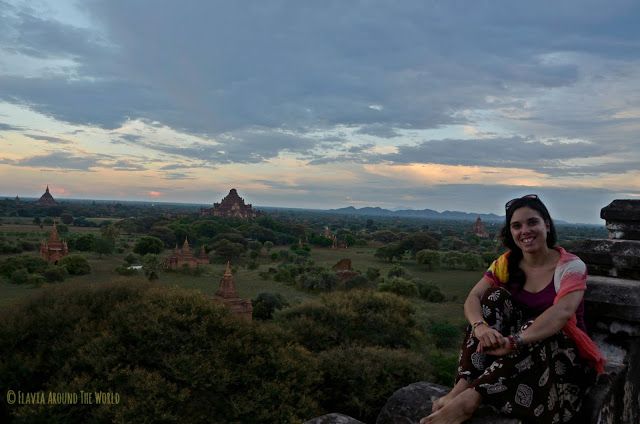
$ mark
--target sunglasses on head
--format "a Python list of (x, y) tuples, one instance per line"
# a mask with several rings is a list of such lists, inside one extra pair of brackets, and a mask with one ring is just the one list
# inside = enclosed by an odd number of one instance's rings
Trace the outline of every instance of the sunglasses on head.
[(524, 199), (538, 199), (538, 195), (534, 194), (529, 194), (518, 198), (515, 198), (509, 201), (505, 204), (505, 210), (507, 210), (517, 201)]

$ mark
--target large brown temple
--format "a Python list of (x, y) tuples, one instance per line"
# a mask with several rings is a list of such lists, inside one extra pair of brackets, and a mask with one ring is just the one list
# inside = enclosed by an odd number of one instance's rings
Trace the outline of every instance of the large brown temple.
[(227, 262), (225, 272), (220, 282), (218, 289), (213, 297), (214, 301), (224, 304), (230, 309), (232, 313), (246, 320), (252, 320), (252, 300), (239, 298), (235, 285), (229, 262)]
[(59, 260), (65, 256), (69, 254), (67, 243), (64, 241), (60, 240), (57, 230), (56, 224), (54, 223), (53, 227), (48, 240), (47, 241), (43, 240), (40, 245), (40, 254), (43, 259), (50, 263), (57, 264)]
[(212, 208), (201, 208), (201, 216), (209, 216), (230, 217), (247, 219), (257, 217), (260, 213), (252, 208), (252, 204), (245, 204), (244, 199), (239, 196), (236, 189), (232, 188), (227, 196), (223, 198), (220, 203), (214, 203)]
[(489, 234), (486, 230), (485, 225), (482, 221), (480, 217), (477, 217), (477, 219), (474, 224), (472, 230), (475, 235), (481, 238), (489, 238)]
[(58, 204), (50, 193), (48, 185), (47, 185), (45, 193), (43, 194), (37, 202), (38, 205), (45, 206), (55, 206)]
[(186, 237), (181, 249), (179, 249), (177, 244), (171, 256), (165, 259), (164, 265), (165, 269), (180, 269), (185, 266), (191, 268), (195, 268), (201, 264), (208, 264), (209, 260), (204, 249), (203, 245), (198, 254), (194, 255)]

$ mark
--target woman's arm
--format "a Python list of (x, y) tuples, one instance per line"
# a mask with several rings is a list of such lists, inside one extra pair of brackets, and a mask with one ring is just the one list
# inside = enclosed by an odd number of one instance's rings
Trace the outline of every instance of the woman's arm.
[[(546, 310), (539, 316), (538, 316), (528, 328), (520, 334), (522, 342), (526, 344), (537, 342), (555, 334), (563, 328), (567, 322), (574, 314), (583, 299), (584, 291), (579, 290), (570, 293), (562, 297), (557, 303)], [(509, 345), (508, 337), (504, 337), (501, 342), (501, 346), (490, 349), (485, 349), (486, 353), (499, 356), (507, 354), (511, 352)]]
[[(471, 290), (464, 304), (464, 311), (466, 319), (472, 324), (483, 320), (481, 305), (481, 300), (486, 290), (491, 287), (490, 280), (484, 275)], [(480, 350), (491, 348), (496, 348), (503, 343), (503, 335), (498, 331), (484, 324), (476, 327), (473, 335), (480, 341), (479, 346)]]
[(569, 293), (564, 296), (554, 305), (549, 308), (536, 318), (530, 327), (521, 333), (522, 343), (529, 344), (544, 339), (556, 333), (562, 329), (570, 318), (574, 315), (583, 298), (584, 291), (580, 290)]

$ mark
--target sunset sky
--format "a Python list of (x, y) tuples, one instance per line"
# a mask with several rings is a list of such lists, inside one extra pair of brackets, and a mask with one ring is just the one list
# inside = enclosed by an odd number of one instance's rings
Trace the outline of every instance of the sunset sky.
[(282, 0), (230, 1), (92, 0), (0, 1), (0, 196), (40, 196), (48, 183), (55, 198), (117, 199), (204, 203), (218, 201), (233, 187), (253, 205), (327, 209), (347, 206), (449, 210), (502, 214), (505, 201), (522, 194), (539, 193), (555, 217), (572, 222), (601, 223), (599, 209), (617, 198), (640, 198), (640, 1), (566, 1)]

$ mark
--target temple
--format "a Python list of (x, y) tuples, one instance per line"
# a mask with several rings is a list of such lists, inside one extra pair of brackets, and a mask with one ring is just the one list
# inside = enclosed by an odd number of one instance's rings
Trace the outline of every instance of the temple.
[(485, 225), (482, 221), (480, 217), (477, 217), (472, 229), (473, 234), (481, 238), (489, 238), (489, 234), (486, 230)]
[(250, 321), (252, 320), (252, 304), (251, 300), (239, 298), (235, 285), (229, 262), (227, 262), (225, 272), (220, 282), (219, 287), (213, 298), (215, 301), (223, 304), (229, 308), (233, 314)]
[(195, 268), (202, 264), (208, 264), (209, 260), (203, 245), (198, 254), (194, 256), (193, 252), (186, 237), (181, 249), (179, 249), (177, 244), (171, 256), (165, 259), (164, 266), (165, 269), (170, 269), (174, 270), (184, 268), (182, 267)]
[(202, 216), (208, 216), (229, 217), (247, 219), (257, 217), (260, 213), (252, 208), (252, 204), (245, 204), (244, 199), (239, 196), (236, 189), (232, 188), (227, 196), (223, 198), (220, 203), (214, 203), (213, 208), (202, 208), (200, 214)]
[(55, 206), (58, 204), (50, 193), (48, 185), (47, 185), (45, 193), (41, 196), (37, 202), (38, 205), (45, 206)]
[(64, 241), (60, 240), (57, 230), (56, 224), (54, 222), (53, 228), (47, 241), (43, 240), (40, 245), (40, 256), (45, 260), (50, 263), (57, 264), (60, 259), (68, 255), (69, 254), (67, 243)]

